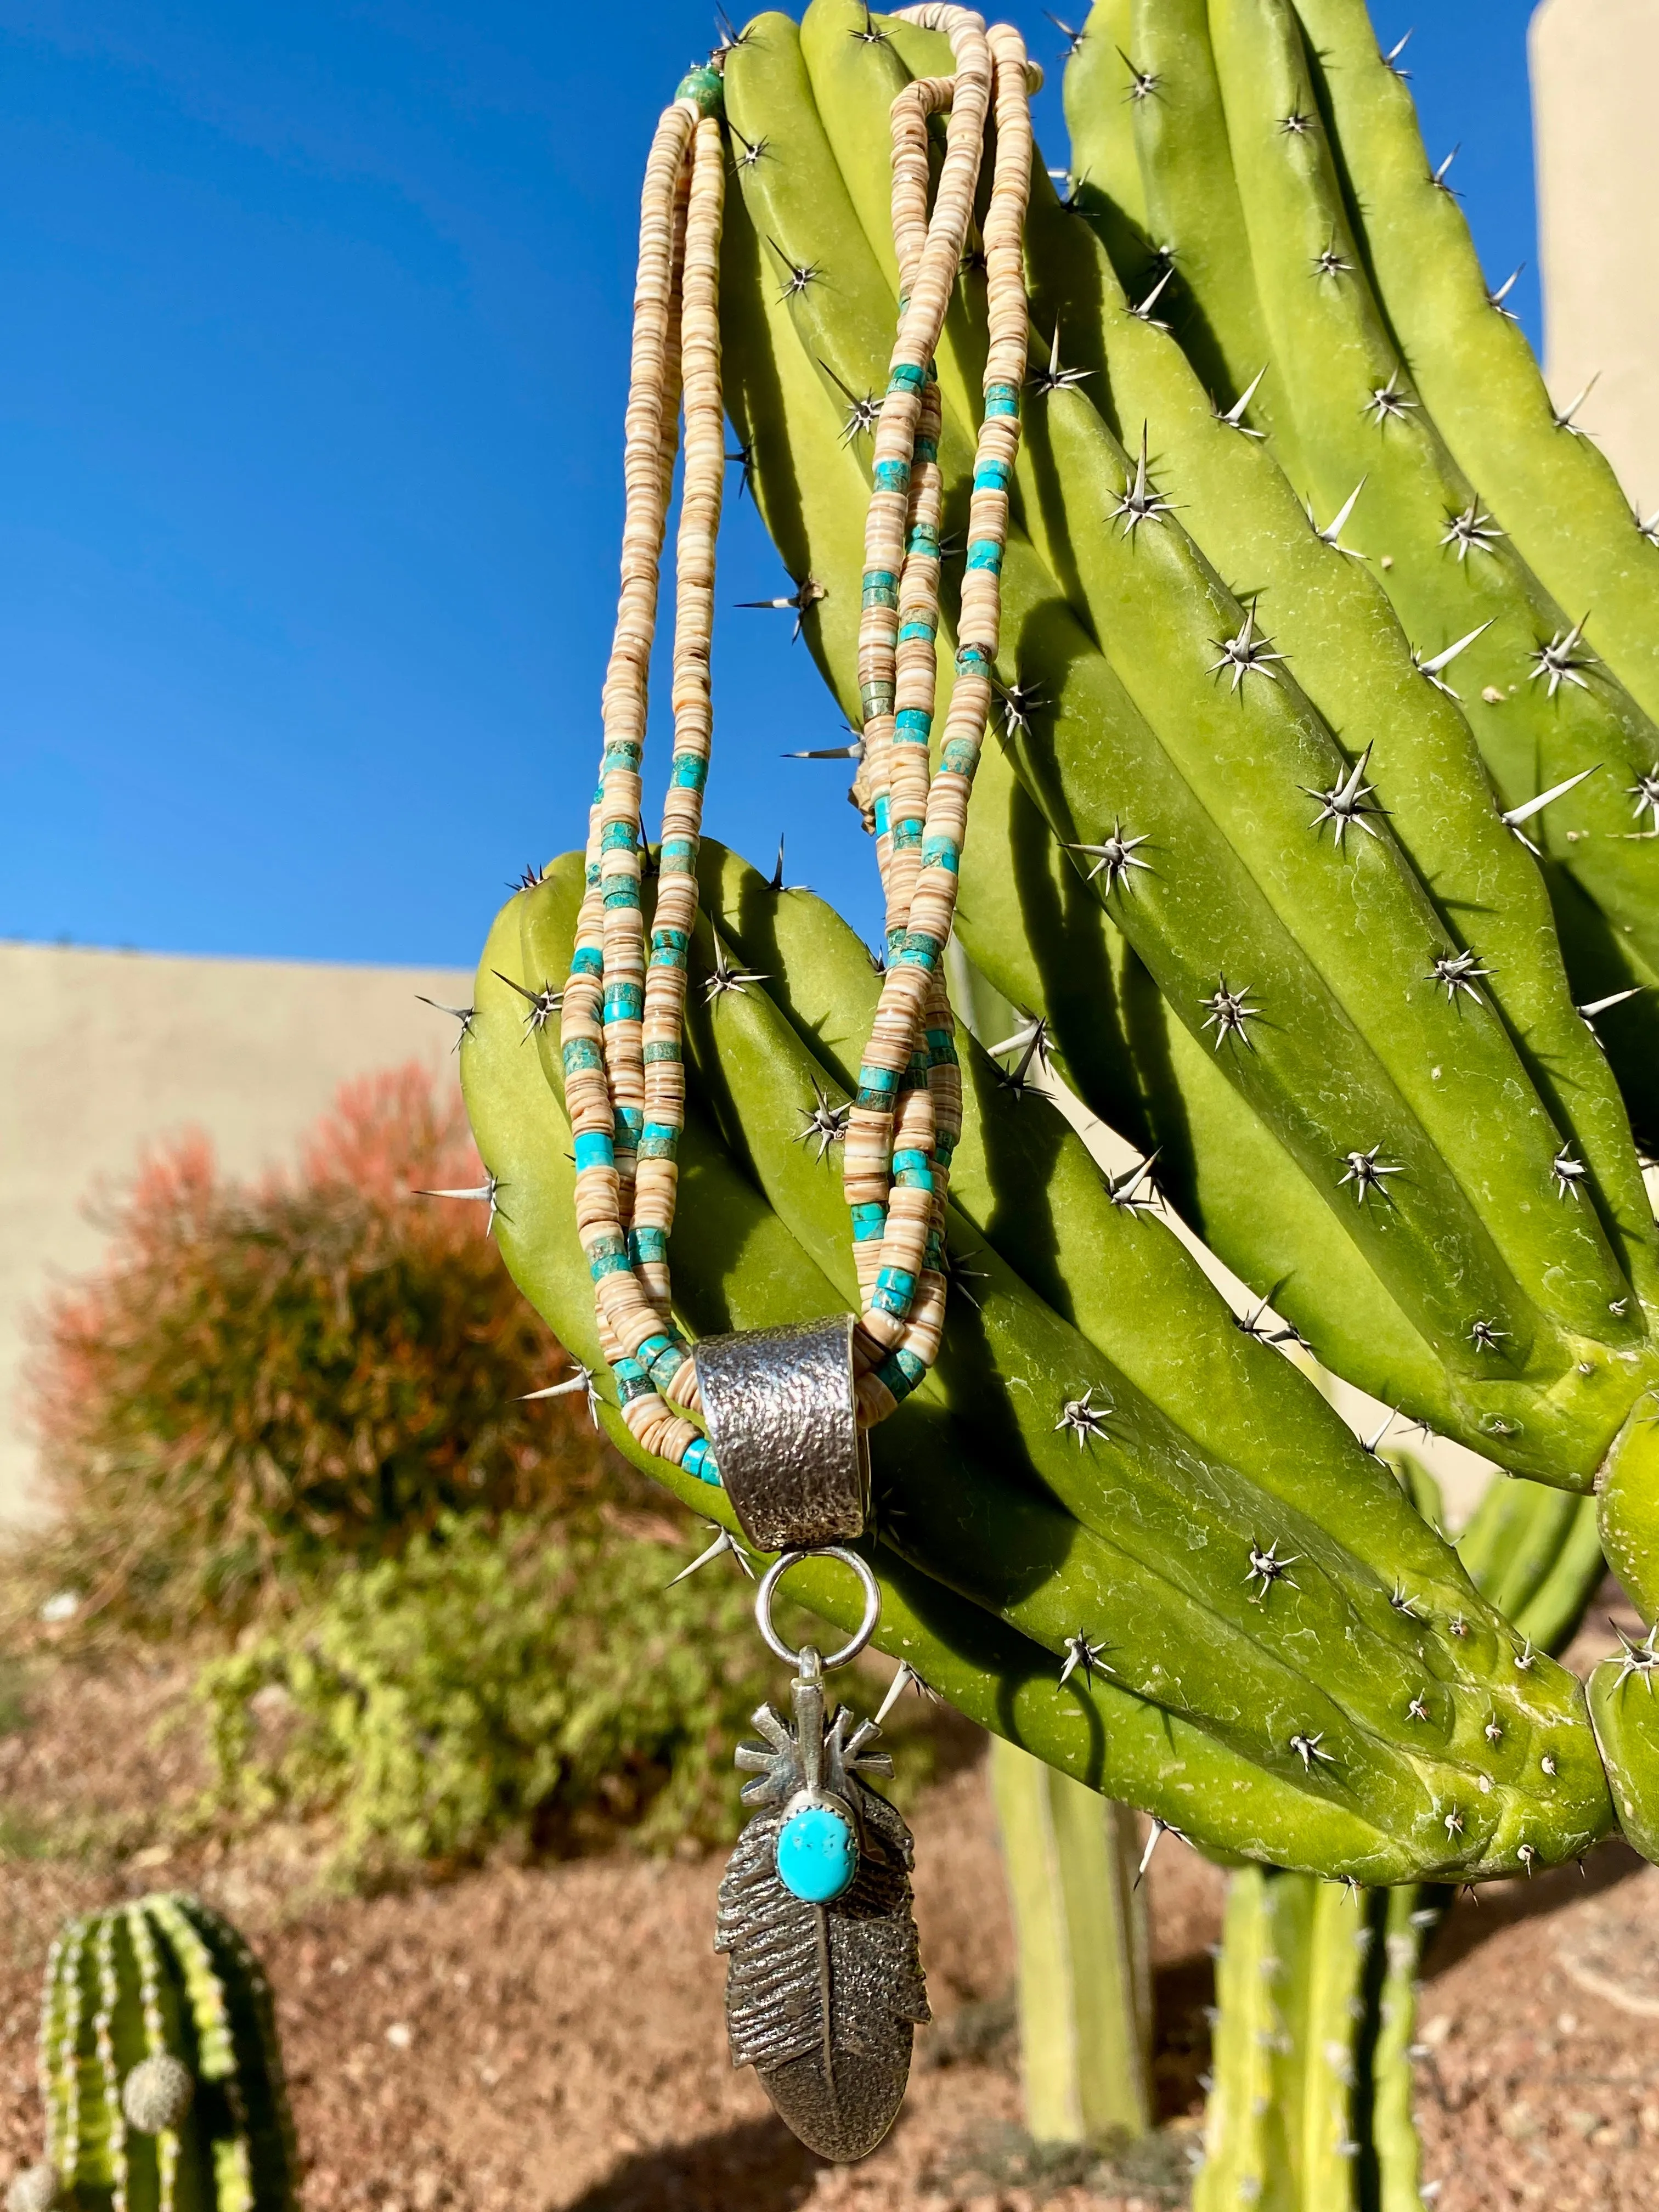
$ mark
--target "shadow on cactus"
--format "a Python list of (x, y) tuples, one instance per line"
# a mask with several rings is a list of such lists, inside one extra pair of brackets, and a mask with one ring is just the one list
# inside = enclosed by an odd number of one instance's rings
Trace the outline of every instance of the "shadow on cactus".
[(166, 1893), (69, 1921), (53, 1944), (46, 1966), (40, 2043), (40, 2081), (48, 2130), (45, 2160), (15, 2177), (5, 2200), (9, 2212), (294, 2212), (298, 2161), (270, 1990), (258, 1961), (231, 1924), (196, 1899)]

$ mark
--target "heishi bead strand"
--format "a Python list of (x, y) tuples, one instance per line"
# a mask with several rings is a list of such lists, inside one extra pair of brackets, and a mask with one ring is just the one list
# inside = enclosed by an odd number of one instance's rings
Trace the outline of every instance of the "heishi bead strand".
[[(853, 1121), (866, 1121), (855, 1169), (859, 1182), (848, 1188), (857, 1233), (871, 1243), (880, 1228), (879, 1261), (862, 1267), (860, 1407), (866, 1422), (879, 1419), (921, 1379), (936, 1358), (944, 1312), (942, 1227), (950, 1155), (960, 1127), (960, 1081), (942, 981), (942, 951), (950, 933), (968, 800), (991, 705), (991, 675), (1000, 641), (1000, 573), (1026, 356), (1028, 310), (1024, 280), (1023, 240), (1031, 149), (1026, 55), (1017, 35), (999, 28), (988, 41), (978, 17), (959, 8), (924, 7), (903, 11), (906, 19), (948, 33), (959, 70), (949, 97), (954, 131), (975, 65), (994, 55), (999, 131), (991, 204), (985, 228), (991, 340), (985, 375), (985, 416), (977, 443), (955, 687), (946, 720), (939, 773), (925, 787), (925, 818), (901, 821), (902, 759), (917, 737), (925, 763), (932, 714), (908, 730), (895, 718), (889, 872), (890, 924), (902, 914), (902, 934), (890, 933), (890, 968)], [(953, 229), (948, 281), (956, 282), (972, 201), (959, 210), (946, 201), (951, 136), (937, 208), (918, 253), (917, 181), (926, 173), (926, 117), (945, 102), (942, 81), (930, 79), (902, 94), (894, 106), (895, 234), (908, 312), (937, 276)], [(884, 1220), (872, 1204), (878, 1144), (889, 1141), (890, 1193)], [(910, 1087), (902, 1090), (896, 1049), (901, 1035), (921, 1050), (907, 1054)], [(889, 1077), (893, 1105), (884, 1117), (878, 1078)], [(918, 1065), (928, 1091), (925, 1112), (915, 1095)], [(929, 1139), (927, 1152), (908, 1142), (912, 1130)], [(874, 520), (884, 489), (878, 479), (871, 505)]]
[[(902, 1351), (924, 1368), (933, 1363), (943, 1312), (944, 1231), (950, 1162), (961, 1130), (961, 1088), (952, 1018), (942, 971), (935, 969), (926, 1014), (926, 1040), (902, 1089), (894, 1133), (894, 1163), (901, 1170), (921, 1164), (915, 1153), (923, 1153), (933, 1181), (931, 1226), (904, 1337), (892, 1356)], [(899, 585), (896, 714), (914, 721), (920, 741), (906, 756), (930, 774), (928, 754), (937, 692), (940, 569), (939, 532), (943, 485), (936, 459), (942, 410), (935, 370), (925, 387), (913, 456), (911, 520)], [(891, 112), (893, 179), (892, 219), (902, 298), (913, 286), (927, 235), (928, 118), (953, 105), (954, 78), (916, 81), (896, 100)], [(887, 867), (887, 848), (878, 841), (878, 859), (889, 894), (888, 951), (896, 954), (906, 927), (915, 868), (906, 869), (901, 895)], [(919, 866), (927, 797), (924, 781), (907, 845)], [(869, 1255), (860, 1285), (866, 1297), (878, 1276), (880, 1248), (866, 1247)]]
[[(957, 73), (908, 87), (894, 108), (894, 220), (902, 272), (899, 326), (877, 434), (865, 554), (859, 655), (868, 775), (887, 903), (889, 963), (848, 1124), (845, 1163), (863, 1307), (854, 1352), (860, 1420), (878, 1420), (921, 1382), (937, 1356), (944, 1316), (943, 1229), (951, 1156), (961, 1129), (961, 1085), (940, 957), (953, 920), (956, 871), (1000, 632), (1000, 578), (1027, 328), (1022, 244), (1030, 145), (1024, 46), (965, 9), (927, 5), (905, 16), (950, 36)], [(709, 667), (715, 552), (725, 465), (717, 274), (725, 181), (717, 74), (694, 71), (657, 127), (642, 196), (626, 447), (621, 597), (603, 697), (604, 758), (590, 819), (586, 883), (562, 1012), (561, 1049), (576, 1156), (576, 1224), (594, 1284), (599, 1334), (629, 1430), (644, 1449), (717, 1483), (713, 1452), (685, 1411), (698, 1405), (694, 1360), (672, 1316), (668, 1255), (685, 1106), (683, 1031), (702, 799), (713, 735)], [(930, 771), (939, 615), (940, 404), (933, 359), (968, 238), (994, 95), (1000, 131), (985, 242), (992, 319), (984, 420), (978, 439), (956, 683), (937, 775)], [(683, 397), (685, 429), (672, 681), (673, 746), (649, 945), (642, 894), (641, 767), (649, 672)], [(945, 158), (930, 213), (927, 118), (947, 111)]]
[[(899, 722), (895, 710), (900, 574), (905, 557), (913, 463), (924, 394), (971, 221), (991, 92), (991, 53), (978, 19), (962, 12), (951, 31), (957, 74), (949, 90), (945, 153), (933, 210), (900, 307), (899, 329), (877, 431), (872, 494), (866, 522), (859, 666), (867, 717), (874, 708), (888, 750), (890, 929), (888, 967), (849, 1121), (842, 1172), (859, 1256), (863, 1308), (854, 1356), (861, 1417), (868, 1425), (882, 1417), (920, 1382), (936, 1354), (944, 1302), (944, 1280), (924, 1268), (934, 1231), (933, 1121), (922, 1037), (936, 963), (915, 938), (904, 885), (921, 860), (911, 842), (911, 822), (925, 837), (925, 812), (901, 819), (899, 809), (916, 789), (926, 809), (929, 716)], [(895, 137), (895, 191), (902, 222), (915, 228), (927, 187), (926, 151), (904, 131)], [(899, 95), (925, 114), (947, 98), (939, 79)]]
[[(708, 663), (712, 617), (713, 532), (719, 521), (719, 482), (710, 489), (709, 405), (719, 416), (718, 249), (723, 197), (724, 145), (708, 110), (718, 100), (718, 78), (698, 71), (660, 119), (647, 164), (642, 201), (624, 468), (625, 502), (621, 599), (603, 700), (605, 754), (590, 827), (587, 883), (562, 1013), (561, 1048), (576, 1159), (575, 1223), (595, 1285), (599, 1335), (628, 1425), (643, 1449), (717, 1481), (712, 1452), (696, 1425), (666, 1402), (668, 1391), (696, 1402), (690, 1351), (670, 1320), (666, 1244), (675, 1197), (674, 1157), (684, 1110), (679, 1033), (684, 993), (684, 948), (695, 920), (696, 840), (709, 738)], [(690, 344), (686, 476), (674, 683), (675, 762), (664, 830), (673, 860), (647, 978), (641, 893), (641, 769), (663, 544), (671, 490), (683, 349)], [(646, 1212), (623, 1212), (623, 1166), (635, 1201), (643, 1165)]]
[[(725, 471), (725, 430), (718, 307), (718, 274), (725, 184), (725, 146), (718, 119), (705, 116), (696, 127), (684, 263), (681, 349), (684, 416), (684, 477), (677, 548), (677, 592), (672, 696), (674, 733), (644, 998), (643, 1051), (646, 1112), (639, 1145), (631, 1257), (660, 1320), (672, 1328), (667, 1245), (677, 1202), (678, 1146), (684, 1124), (685, 1085), (682, 1042), (689, 955), (698, 903), (696, 869), (702, 805), (712, 738), (711, 651), (716, 551)], [(694, 1370), (671, 1380), (666, 1391), (683, 1404), (696, 1402)]]
[(696, 118), (677, 101), (660, 120), (647, 162), (643, 191), (624, 459), (625, 507), (618, 620), (602, 700), (605, 742), (600, 778), (590, 817), (586, 891), (579, 915), (569, 981), (562, 996), (561, 1049), (576, 1158), (575, 1224), (594, 1279), (600, 1345), (613, 1368), (628, 1347), (617, 1323), (643, 1291), (629, 1267), (613, 1138), (617, 1122), (607, 1067), (604, 1019), (608, 932), (603, 848), (606, 815), (617, 812), (632, 781), (635, 810), (645, 720), (644, 684), (654, 631), (659, 557), (665, 519), (672, 388), (678, 381), (668, 353), (678, 322), (674, 312), (683, 167)]
[[(908, 850), (918, 858), (926, 805), (928, 750), (937, 683), (936, 638), (939, 616), (939, 550), (942, 483), (936, 456), (941, 410), (936, 380), (930, 378), (923, 391), (913, 460), (905, 550), (899, 574), (892, 722), (907, 733), (902, 742), (880, 743), (872, 758), (866, 732), (866, 751), (878, 863), (887, 902), (885, 945), (890, 958), (902, 943), (913, 868), (905, 875), (895, 856)], [(930, 1156), (935, 1148), (931, 1094), (914, 1060), (898, 1098), (892, 1141), (894, 1162), (908, 1152)], [(855, 1243), (861, 1303), (869, 1301), (881, 1264), (880, 1240), (870, 1237)]]

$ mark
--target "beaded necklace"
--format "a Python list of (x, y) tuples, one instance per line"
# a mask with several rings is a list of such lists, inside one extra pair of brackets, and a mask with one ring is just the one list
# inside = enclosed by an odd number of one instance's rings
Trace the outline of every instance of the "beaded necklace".
[[(944, 1232), (951, 1159), (963, 1126), (961, 1080), (943, 971), (969, 794), (991, 708), (1000, 624), (1000, 577), (1028, 349), (1023, 242), (1031, 150), (1029, 67), (1018, 34), (956, 5), (921, 4), (901, 18), (949, 36), (954, 74), (912, 82), (891, 106), (894, 232), (902, 281), (898, 326), (877, 429), (865, 543), (858, 659), (865, 769), (886, 906), (887, 965), (848, 1125), (843, 1165), (860, 1295), (858, 1318), (689, 1345), (673, 1320), (668, 1261), (685, 1104), (683, 1029), (701, 822), (712, 733), (709, 653), (725, 448), (717, 289), (726, 161), (719, 70), (691, 71), (655, 131), (643, 190), (627, 428), (621, 600), (603, 697), (604, 756), (588, 827), (586, 886), (562, 1012), (562, 1056), (575, 1155), (575, 1223), (594, 1284), (600, 1340), (629, 1432), (641, 1449), (726, 1492), (755, 1548), (781, 1553), (757, 1593), (762, 1634), (796, 1668), (792, 1724), (769, 1705), (755, 1717), (766, 1741), (738, 1747), (753, 1807), (721, 1887), (716, 1947), (730, 1954), (726, 2021), (734, 2063), (754, 2063), (780, 2113), (814, 2149), (844, 2160), (874, 2148), (902, 2100), (914, 2026), (929, 2017), (910, 1905), (908, 1830), (863, 1776), (892, 1769), (867, 1747), (879, 1724), (825, 1713), (823, 1675), (863, 1649), (879, 1620), (880, 1589), (865, 1556), (837, 1540), (865, 1533), (869, 1478), (863, 1435), (919, 1386), (937, 1358), (945, 1313)], [(990, 325), (952, 690), (935, 772), (932, 766), (940, 601), (941, 407), (934, 358), (966, 247), (992, 108), (997, 146), (984, 235)], [(661, 560), (682, 412), (684, 445), (672, 669), (672, 751), (648, 942), (642, 904), (641, 760)], [(778, 1580), (806, 1550), (833, 1555), (859, 1576), (866, 1598), (861, 1626), (839, 1652), (791, 1651), (771, 1626)], [(931, 212), (929, 118), (946, 117), (943, 162)]]
[[(860, 1424), (873, 1426), (919, 1384), (937, 1357), (945, 1302), (941, 1241), (951, 1155), (961, 1129), (960, 1079), (943, 974), (969, 792), (989, 712), (1000, 635), (1001, 566), (1028, 344), (1022, 241), (1031, 153), (1027, 64), (1018, 34), (953, 5), (900, 10), (901, 19), (948, 33), (957, 74), (912, 83), (893, 105), (894, 222), (903, 297), (886, 393), (878, 416), (866, 544), (859, 654), (866, 770), (886, 901), (888, 965), (848, 1128), (844, 1171), (863, 1305), (853, 1350)], [(682, 1036), (700, 826), (712, 731), (709, 650), (725, 446), (718, 329), (718, 255), (725, 179), (718, 72), (691, 72), (656, 128), (643, 191), (624, 469), (622, 596), (603, 698), (604, 755), (588, 830), (586, 884), (562, 1012), (562, 1066), (576, 1153), (576, 1224), (595, 1285), (599, 1335), (629, 1431), (642, 1448), (713, 1485), (720, 1480), (714, 1450), (693, 1419), (702, 1401), (692, 1351), (672, 1319), (668, 1261), (685, 1097)], [(933, 361), (967, 240), (993, 95), (999, 136), (985, 236), (990, 331), (952, 694), (936, 774), (931, 771), (939, 598), (939, 398)], [(685, 432), (672, 680), (673, 741), (648, 953), (641, 901), (641, 771), (647, 680), (683, 380)], [(929, 215), (928, 117), (949, 115), (937, 200)]]

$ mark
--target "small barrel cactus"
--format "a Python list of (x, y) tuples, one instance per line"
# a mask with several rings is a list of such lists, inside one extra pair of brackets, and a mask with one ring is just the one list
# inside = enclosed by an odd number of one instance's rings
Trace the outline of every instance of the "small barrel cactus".
[(252, 1952), (228, 1923), (194, 1898), (160, 1893), (68, 1922), (47, 1959), (40, 2045), (40, 2077), (48, 2133), (46, 2160), (15, 2176), (6, 2197), (7, 2212), (294, 2212), (296, 2160), (269, 1987)]

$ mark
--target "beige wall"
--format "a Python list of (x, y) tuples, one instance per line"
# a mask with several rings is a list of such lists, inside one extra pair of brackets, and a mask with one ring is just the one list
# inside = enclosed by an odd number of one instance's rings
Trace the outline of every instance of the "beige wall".
[(126, 1176), (142, 1146), (193, 1124), (212, 1138), (227, 1168), (246, 1172), (289, 1156), (296, 1136), (329, 1103), (343, 1079), (417, 1058), (453, 1071), (453, 1023), (416, 1001), (416, 991), (459, 1006), (470, 998), (471, 977), (456, 972), (190, 958), (0, 943), (0, 1522), (28, 1515), (34, 1453), (19, 1418), (17, 1386), (28, 1316), (53, 1278), (81, 1273), (96, 1261), (103, 1241), (83, 1212), (98, 1180)]
[(1542, 0), (1532, 20), (1529, 37), (1546, 318), (1547, 374), (1558, 406), (1568, 404), (1595, 376), (1599, 380), (1575, 419), (1595, 435), (1645, 520), (1659, 507), (1659, 0)]

